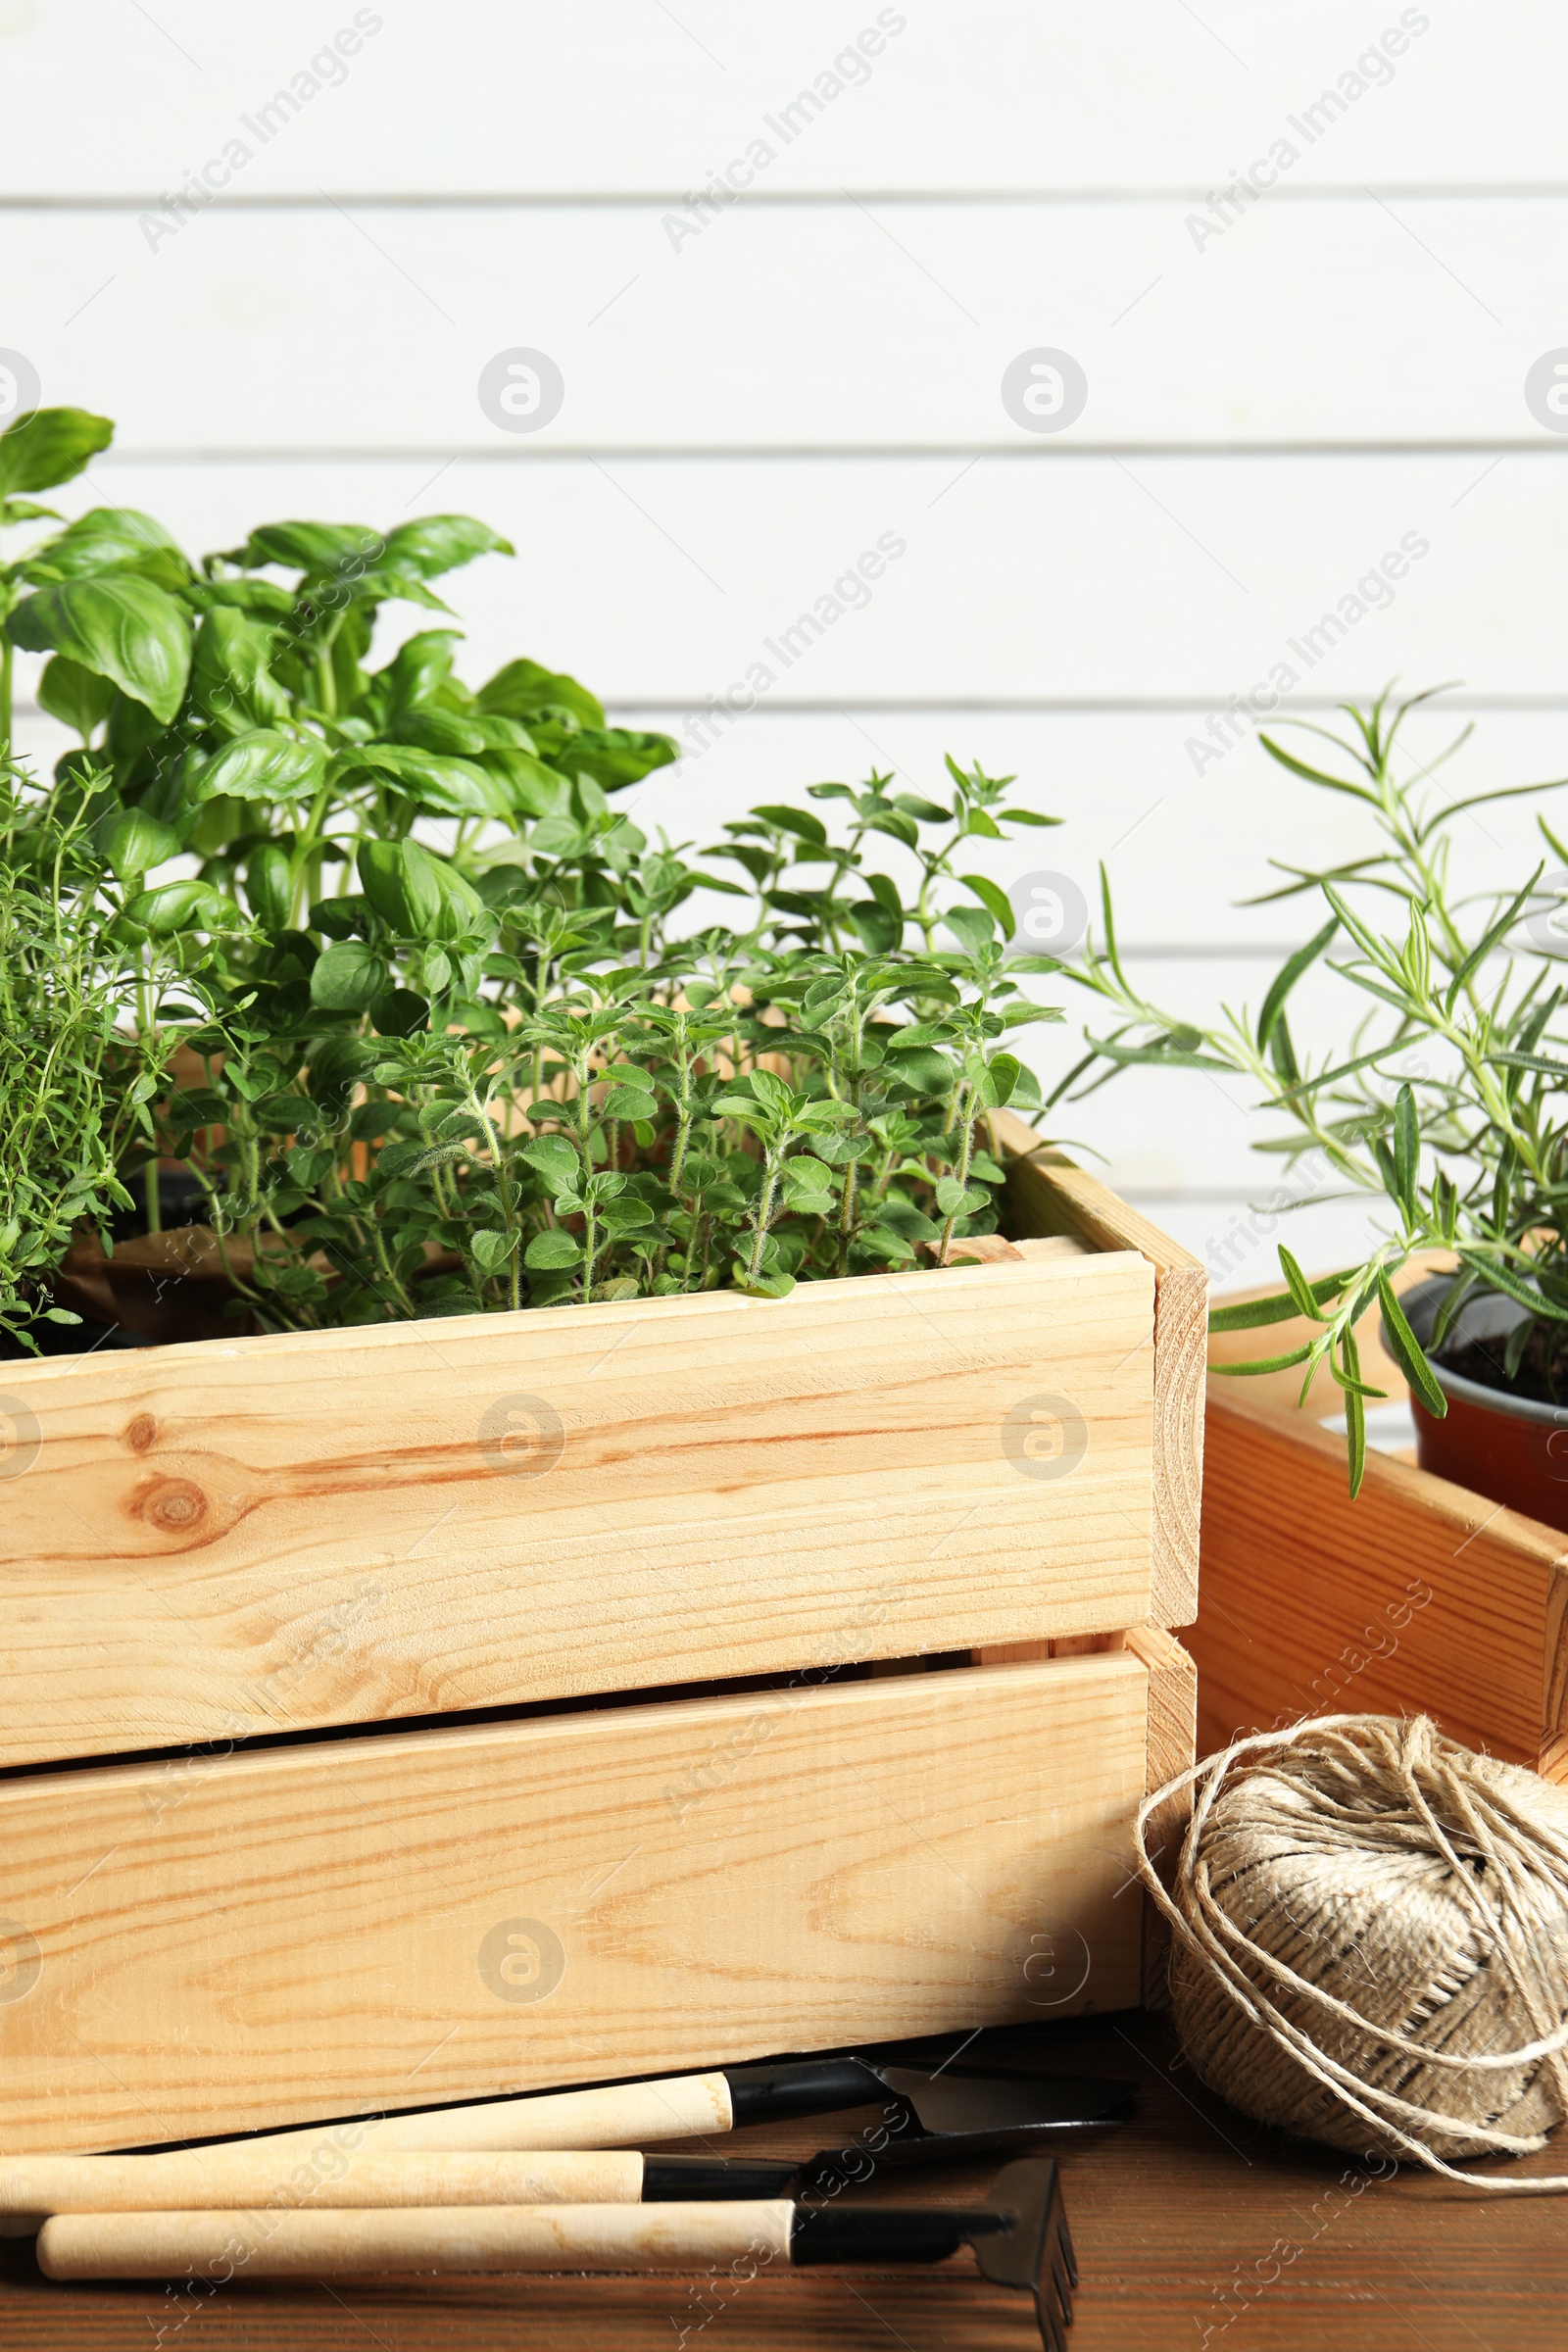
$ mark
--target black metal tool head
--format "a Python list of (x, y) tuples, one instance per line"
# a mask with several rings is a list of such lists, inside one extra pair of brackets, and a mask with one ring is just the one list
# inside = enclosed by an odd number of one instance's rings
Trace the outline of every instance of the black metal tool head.
[(920, 2069), (876, 2063), (870, 2068), (889, 2090), (907, 2103), (922, 2132), (974, 2142), (974, 2152), (998, 2152), (1038, 2150), (1041, 2140), (1115, 2125), (1126, 2120), (1136, 2100), (1137, 2084), (1127, 2080), (1060, 2075), (980, 2074), (952, 2067), (933, 2074)]
[(991, 2212), (971, 2219), (967, 2233), (982, 2274), (993, 2281), (1032, 2295), (1045, 2352), (1065, 2352), (1065, 2329), (1072, 2322), (1072, 2291), (1079, 2279), (1055, 2161), (1034, 2157), (1006, 2166), (994, 2182), (990, 2199)]
[(847, 2143), (822, 2149), (800, 2168), (800, 2178), (839, 2190), (885, 2168), (927, 2166), (974, 2157), (1041, 2154), (1083, 2132), (1117, 2126), (1126, 2119), (1136, 2099), (1136, 2083), (1118, 2079), (974, 2070), (945, 2062), (934, 2069), (845, 2053), (828, 2059), (803, 2059), (726, 2070), (735, 2126), (789, 2123), (840, 2109), (875, 2106), (879, 2114)]
[(1087, 2132), (1116, 2127), (1126, 2120), (1136, 2100), (1137, 2084), (1126, 2080), (1070, 2076), (970, 2075), (950, 2067), (937, 2073), (866, 2060), (839, 2061), (862, 2069), (866, 2100), (877, 2099), (882, 2113), (843, 2146), (823, 2148), (802, 2168), (804, 2178), (842, 2184), (869, 2178), (874, 2170), (924, 2167), (970, 2158), (1040, 2154)]
[(999, 2175), (985, 2208), (941, 2207), (925, 2208), (803, 2201), (798, 2205), (791, 2235), (791, 2263), (798, 2269), (825, 2264), (874, 2265), (944, 2262), (968, 2245), (984, 2278), (1032, 2297), (1044, 2352), (1064, 2352), (1077, 2273), (1054, 2159), (1035, 2157), (1011, 2164)]

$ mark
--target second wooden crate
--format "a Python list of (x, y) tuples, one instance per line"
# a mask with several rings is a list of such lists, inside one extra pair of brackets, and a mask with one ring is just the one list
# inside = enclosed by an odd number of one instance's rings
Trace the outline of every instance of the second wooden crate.
[[(1217, 1376), (1210, 1381), (1202, 1530), (1202, 1585), (1198, 1619), (1187, 1638), (1198, 1664), (1200, 1746), (1205, 1753), (1242, 1735), (1324, 1712), (1428, 1712), (1452, 1739), (1568, 1781), (1568, 1537), (1390, 1454), (1369, 1450), (1360, 1496), (1348, 1495), (1345, 1436), (1318, 1421), (1343, 1409), (1343, 1396), (1325, 1377), (1298, 1409), (1298, 1373), (1243, 1380)], [(1364, 1378), (1396, 1401), (1408, 1394), (1399, 1370), (1381, 1348), (1375, 1313), (1358, 1327)], [(1259, 1334), (1216, 1335), (1216, 1358), (1245, 1361)], [(1269, 1328), (1269, 1351), (1287, 1352), (1310, 1336), (1304, 1322)], [(1419, 1259), (1404, 1269), (1400, 1288), (1428, 1271)]]

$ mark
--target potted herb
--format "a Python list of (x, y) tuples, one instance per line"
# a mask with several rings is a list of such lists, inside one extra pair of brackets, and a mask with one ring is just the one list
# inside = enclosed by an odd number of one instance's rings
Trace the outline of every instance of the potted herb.
[[(1127, 1065), (1209, 1068), (1245, 1076), (1286, 1125), (1258, 1147), (1296, 1162), (1310, 1156), (1345, 1187), (1387, 1204), (1386, 1232), (1355, 1265), (1310, 1282), (1287, 1248), (1278, 1250), (1285, 1289), (1267, 1298), (1214, 1309), (1210, 1328), (1231, 1333), (1304, 1318), (1298, 1345), (1260, 1360), (1215, 1366), (1229, 1375), (1327, 1368), (1345, 1396), (1351, 1494), (1364, 1478), (1366, 1402), (1384, 1394), (1363, 1379), (1355, 1327), (1377, 1309), (1387, 1348), (1409, 1383), (1422, 1466), (1558, 1527), (1568, 1528), (1568, 1037), (1555, 939), (1543, 925), (1554, 902), (1540, 861), (1512, 892), (1466, 893), (1454, 870), (1451, 832), (1466, 810), (1557, 784), (1504, 786), (1453, 800), (1431, 780), (1437, 760), (1401, 782), (1393, 765), (1399, 726), (1425, 695), (1393, 704), (1387, 694), (1366, 710), (1348, 709), (1352, 740), (1319, 729), (1339, 758), (1320, 765), (1264, 736), (1265, 750), (1294, 776), (1361, 804), (1371, 831), (1367, 854), (1323, 870), (1279, 864), (1287, 879), (1262, 902), (1316, 897), (1325, 918), (1313, 937), (1283, 963), (1255, 1014), (1242, 1007), (1213, 1028), (1180, 1019), (1148, 1002), (1128, 979), (1117, 955), (1107, 888), (1104, 940), (1072, 973), (1118, 1016), (1072, 1075), (1079, 1090)], [(1349, 991), (1342, 1048), (1320, 1058), (1298, 1054), (1288, 1020), (1291, 992), (1322, 958)], [(1413, 1255), (1437, 1250), (1450, 1267), (1397, 1298), (1395, 1283)], [(1566, 866), (1568, 851), (1542, 817), (1544, 844)]]

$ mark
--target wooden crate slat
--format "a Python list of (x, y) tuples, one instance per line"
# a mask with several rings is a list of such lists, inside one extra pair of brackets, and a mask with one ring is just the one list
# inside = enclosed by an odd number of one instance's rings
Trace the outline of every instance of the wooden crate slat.
[[(782, 1303), (718, 1295), (146, 1350), (100, 1366), (87, 1359), (7, 1367), (7, 1383), (42, 1435), (37, 1460), (8, 1486), (0, 1538), (6, 1671), (28, 1699), (0, 1723), (0, 1762), (12, 1763), (703, 1680), (1122, 1626), (1150, 1612), (1151, 1269), (1134, 1251), (1102, 1252), (805, 1286)], [(1069, 1476), (1023, 1476), (1005, 1450), (1007, 1414), (1039, 1393), (1067, 1396), (1091, 1435)], [(543, 1412), (545, 1450), (504, 1451), (510, 1412), (524, 1448)]]
[(1347, 1493), (1345, 1439), (1217, 1378), (1210, 1385), (1203, 1510), (1202, 1581), (1198, 1620), (1185, 1639), (1200, 1673), (1199, 1748), (1204, 1753), (1245, 1733), (1323, 1711), (1428, 1712), (1454, 1739), (1559, 1778), (1568, 1778), (1568, 1538), (1405, 1463), (1369, 1451), (1362, 1493), (1353, 1503)]
[(1015, 1227), (1024, 1234), (1073, 1233), (1101, 1250), (1136, 1250), (1148, 1259), (1155, 1273), (1152, 1494), (1153, 1526), (1151, 1618), (1166, 1627), (1190, 1624), (1197, 1613), (1204, 1435), (1207, 1276), (1202, 1263), (1009, 1112), (992, 1114), (999, 1141), (1008, 1158), (1008, 1193)]
[[(1125, 1644), (1149, 1672), (1149, 1690), (1145, 1794), (1152, 1794), (1189, 1768), (1195, 1758), (1198, 1709), (1198, 1673), (1192, 1657), (1168, 1631), (1149, 1623), (1126, 1631)], [(1144, 1842), (1161, 1878), (1169, 1885), (1193, 1808), (1193, 1792), (1188, 1788), (1165, 1799), (1152, 1814)], [(1169, 2006), (1167, 1973), (1170, 1938), (1168, 1927), (1151, 1902), (1144, 1902), (1142, 1964), (1142, 2005), (1149, 2010)]]
[(1150, 1672), (1130, 1649), (1105, 1655), (433, 1732), (18, 1778), (0, 1786), (0, 1862), (10, 1991), (0, 2006), (0, 2149), (129, 2145), (501, 2091), (717, 2064), (787, 2048), (1126, 2006), (1139, 1998), (1140, 1911), (1126, 1834), (1149, 1765)]

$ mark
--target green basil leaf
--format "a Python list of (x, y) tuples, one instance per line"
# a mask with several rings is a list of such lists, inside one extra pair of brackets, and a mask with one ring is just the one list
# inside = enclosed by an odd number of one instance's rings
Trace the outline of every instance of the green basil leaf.
[(607, 791), (620, 790), (679, 758), (679, 746), (669, 737), (657, 733), (633, 730), (579, 727), (551, 747), (551, 758), (571, 775), (588, 775)]
[(364, 941), (339, 941), (323, 951), (311, 975), (311, 1001), (321, 1009), (337, 1012), (360, 1012), (368, 1009), (386, 987), (388, 973), (384, 961)]
[(81, 736), (84, 742), (107, 716), (116, 692), (111, 680), (59, 653), (44, 665), (36, 692), (40, 708)]
[(440, 814), (505, 816), (510, 812), (509, 797), (498, 781), (465, 760), (402, 744), (378, 743), (347, 750), (338, 757), (344, 766), (368, 768), (389, 776), (423, 808)]
[(374, 685), (387, 710), (395, 714), (432, 701), (452, 676), (455, 647), (462, 640), (459, 631), (438, 629), (419, 632), (405, 642), (389, 664), (375, 675)]
[(361, 845), (357, 866), (365, 894), (374, 911), (400, 935), (430, 941), (458, 940), (471, 931), (485, 910), (477, 894), (453, 867), (416, 842), (368, 841)]
[(230, 735), (265, 726), (284, 715), (289, 708), (287, 694), (271, 674), (270, 663), (279, 641), (273, 624), (228, 605), (215, 605), (205, 613), (197, 633), (190, 683), (191, 699), (205, 721)]
[(247, 928), (246, 918), (234, 902), (208, 883), (194, 878), (167, 883), (139, 893), (129, 901), (124, 909), (126, 918), (155, 938), (169, 938), (187, 931), (241, 931)]
[(56, 487), (77, 475), (91, 459), (109, 446), (115, 430), (113, 421), (73, 407), (33, 410), (16, 418), (0, 437), (0, 497)]
[(384, 555), (378, 560), (386, 568), (423, 578), (434, 577), (469, 562), (485, 552), (496, 552), (511, 556), (516, 553), (512, 544), (479, 520), (464, 515), (427, 515), (395, 527), (386, 537)]
[(535, 818), (566, 814), (570, 790), (569, 780), (520, 746), (491, 749), (485, 756), (485, 771), (497, 781), (505, 793), (510, 812)]
[(552, 672), (531, 660), (519, 659), (508, 663), (481, 688), (474, 701), (477, 710), (523, 719), (537, 714), (560, 710), (582, 727), (604, 728), (606, 712), (598, 700), (569, 675)]
[(894, 795), (894, 805), (923, 823), (946, 823), (952, 821), (952, 810), (917, 795), (906, 792)]
[(269, 728), (252, 729), (234, 738), (202, 768), (192, 785), (192, 797), (201, 802), (224, 796), (240, 800), (299, 802), (313, 797), (325, 779), (326, 748), (315, 739), (300, 739)]
[(137, 571), (175, 592), (191, 579), (191, 565), (162, 524), (140, 511), (98, 508), (73, 521), (55, 537), (29, 552), (21, 568), (24, 576), (38, 585), (122, 570)]
[(364, 564), (378, 561), (383, 544), (379, 534), (363, 525), (337, 525), (314, 522), (287, 522), (256, 528), (243, 548), (230, 552), (228, 559), (252, 569), (272, 565), (318, 577), (329, 577), (357, 563)]
[(245, 868), (246, 893), (252, 911), (264, 926), (271, 930), (281, 930), (287, 925), (292, 906), (293, 882), (289, 853), (279, 843), (265, 843), (252, 852)]
[(110, 810), (96, 825), (93, 836), (94, 848), (113, 873), (122, 880), (144, 874), (177, 854), (181, 845), (176, 831), (137, 808)]
[(423, 709), (415, 708), (397, 714), (390, 723), (391, 736), (399, 744), (433, 753), (470, 757), (484, 752), (488, 747), (483, 725), (467, 719), (460, 713), (435, 707)]
[(13, 641), (29, 651), (56, 650), (114, 682), (124, 694), (169, 725), (179, 710), (191, 662), (191, 631), (184, 609), (153, 582), (131, 574), (112, 574), (45, 587), (22, 603), (10, 617)]

